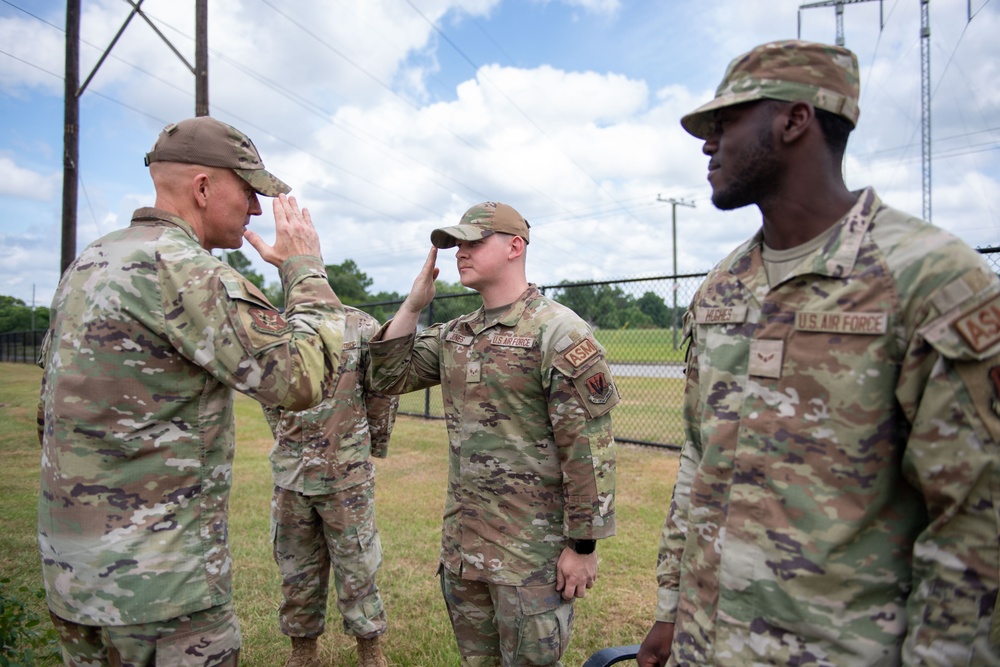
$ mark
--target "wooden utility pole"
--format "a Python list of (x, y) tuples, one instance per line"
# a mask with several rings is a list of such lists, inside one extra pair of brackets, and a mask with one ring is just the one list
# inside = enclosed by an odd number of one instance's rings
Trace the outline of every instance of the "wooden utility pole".
[(62, 212), (62, 234), (60, 271), (64, 272), (76, 256), (76, 225), (79, 142), (79, 106), (77, 94), (79, 77), (80, 0), (67, 0), (64, 88), (64, 161)]
[(79, 99), (109, 54), (131, 20), (137, 15), (143, 19), (195, 76), (196, 88), (195, 116), (209, 116), (208, 93), (207, 0), (195, 0), (196, 37), (195, 42), (195, 66), (191, 65), (142, 11), (141, 6), (145, 0), (125, 0), (133, 9), (81, 87), (80, 82), (79, 56), (81, 0), (67, 0), (64, 91), (64, 157), (61, 256), (60, 265), (61, 273), (65, 271), (76, 257), (79, 162)]
[(208, 17), (207, 6), (208, 0), (196, 0), (195, 23), (196, 36), (195, 41), (195, 66), (194, 70), (196, 94), (195, 115), (199, 117), (209, 115), (208, 90), (208, 46), (207, 27)]
[(678, 273), (677, 266), (677, 218), (676, 214), (677, 206), (680, 205), (695, 208), (695, 203), (686, 201), (682, 199), (668, 198), (664, 199), (658, 193), (657, 201), (668, 203), (672, 205), (672, 241), (673, 263), (673, 308), (671, 317), (673, 334), (673, 343), (674, 349), (678, 349), (678, 336), (679, 322), (677, 316), (677, 293), (678, 289), (677, 278)]

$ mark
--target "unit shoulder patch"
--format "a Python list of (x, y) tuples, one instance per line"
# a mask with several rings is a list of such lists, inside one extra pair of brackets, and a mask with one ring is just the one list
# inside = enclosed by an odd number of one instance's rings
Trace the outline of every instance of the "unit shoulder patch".
[(257, 307), (252, 307), (247, 311), (251, 318), (251, 327), (258, 332), (275, 336), (281, 336), (290, 330), (290, 326), (280, 313)]
[(957, 318), (953, 323), (954, 327), (976, 353), (981, 353), (1000, 341), (1000, 293), (998, 295)]

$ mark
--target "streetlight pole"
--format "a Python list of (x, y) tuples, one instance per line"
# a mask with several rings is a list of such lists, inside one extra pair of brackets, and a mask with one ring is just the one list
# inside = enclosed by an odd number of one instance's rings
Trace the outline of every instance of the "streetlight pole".
[(673, 307), (671, 321), (672, 319), (673, 343), (674, 349), (678, 348), (677, 296), (678, 287), (677, 280), (678, 271), (677, 268), (677, 216), (676, 212), (678, 204), (679, 205), (695, 208), (694, 202), (688, 202), (682, 199), (669, 198), (665, 199), (658, 194), (657, 201), (670, 203), (672, 207), (672, 243), (673, 265)]

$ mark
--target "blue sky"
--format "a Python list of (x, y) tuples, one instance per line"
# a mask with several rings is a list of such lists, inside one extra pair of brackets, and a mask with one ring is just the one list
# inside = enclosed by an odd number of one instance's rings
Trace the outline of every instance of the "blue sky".
[[(800, 15), (803, 39), (834, 41), (834, 9), (799, 10), (798, 0), (295, 0), (213, 0), (209, 3), (210, 113), (250, 134), (267, 164), (314, 214), (327, 264), (352, 259), (374, 280), (373, 290), (407, 291), (426, 253), (432, 228), (453, 223), (469, 205), (491, 198), (514, 205), (533, 225), (528, 277), (539, 283), (671, 273), (671, 209), (657, 198), (685, 198), (696, 207), (678, 207), (678, 270), (705, 271), (760, 225), (756, 208), (724, 213), (712, 208), (701, 143), (681, 130), (678, 117), (710, 98), (730, 58), (764, 41), (795, 37)], [(47, 305), (58, 282), (61, 214), (64, 4), (61, 0), (0, 0), (0, 211), (0, 293)], [(1000, 63), (994, 35), (1000, 34), (1000, 7), (991, 0), (966, 0), (935, 0), (930, 4), (933, 147), (933, 221), (975, 246), (1000, 245)], [(143, 21), (135, 19), (81, 98), (79, 247), (128, 222), (132, 209), (152, 203), (153, 191), (142, 158), (164, 124), (194, 115), (193, 77)], [(849, 145), (845, 172), (850, 188), (873, 185), (889, 204), (919, 214), (921, 209), (919, 0), (885, 0), (883, 29), (879, 29), (879, 2), (848, 4), (844, 16), (845, 44), (858, 54), (862, 69), (861, 119)], [(85, 78), (127, 15), (130, 6), (120, 0), (83, 0), (81, 71)], [(146, 0), (142, 8), (191, 62), (193, 58), (194, 1)], [(268, 203), (252, 226), (268, 239), (274, 235)], [(458, 280), (449, 252), (441, 254), (442, 279)], [(278, 273), (243, 247), (271, 283)]]

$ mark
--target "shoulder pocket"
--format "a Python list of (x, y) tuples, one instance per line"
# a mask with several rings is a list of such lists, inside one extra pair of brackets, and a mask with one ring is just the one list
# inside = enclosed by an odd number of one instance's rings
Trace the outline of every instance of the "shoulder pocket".
[(220, 280), (234, 306), (231, 310), (233, 327), (244, 346), (249, 350), (256, 352), (265, 349), (283, 341), (292, 328), (284, 317), (252, 283), (239, 276), (225, 273), (220, 276)]

